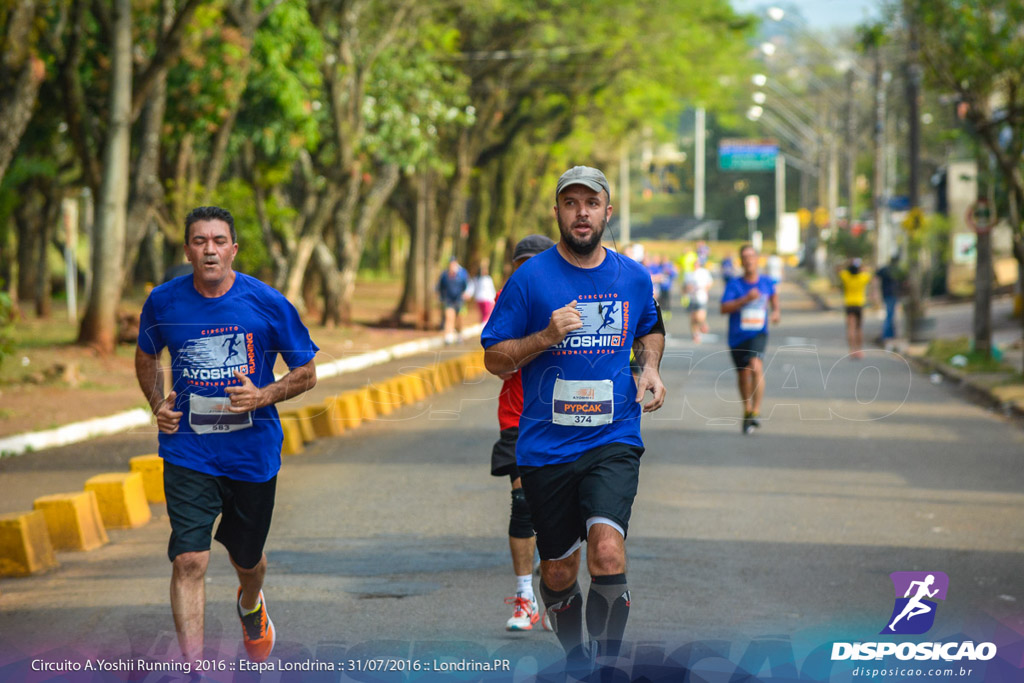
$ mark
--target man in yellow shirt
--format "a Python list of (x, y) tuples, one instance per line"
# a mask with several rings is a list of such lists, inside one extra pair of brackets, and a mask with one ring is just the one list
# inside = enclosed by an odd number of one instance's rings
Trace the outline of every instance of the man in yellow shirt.
[(840, 278), (842, 283), (846, 316), (846, 333), (851, 357), (856, 359), (863, 358), (863, 351), (862, 312), (867, 300), (867, 288), (871, 281), (873, 276), (869, 271), (862, 269), (862, 263), (860, 258), (854, 258), (849, 263), (847, 267), (840, 272)]

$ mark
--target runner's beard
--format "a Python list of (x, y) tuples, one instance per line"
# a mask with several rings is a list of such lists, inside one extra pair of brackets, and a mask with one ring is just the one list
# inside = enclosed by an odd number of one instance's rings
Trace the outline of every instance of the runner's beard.
[(578, 239), (572, 233), (571, 228), (566, 228), (560, 216), (557, 217), (561, 238), (569, 250), (578, 256), (588, 256), (594, 252), (600, 245), (608, 219), (602, 218), (598, 224), (591, 223), (592, 231), (590, 238), (585, 240)]

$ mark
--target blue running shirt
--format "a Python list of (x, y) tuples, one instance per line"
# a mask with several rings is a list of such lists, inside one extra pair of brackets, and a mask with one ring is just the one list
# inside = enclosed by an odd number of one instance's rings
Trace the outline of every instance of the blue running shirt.
[(171, 354), (173, 390), (177, 391), (175, 410), (183, 412), (176, 434), (159, 433), (159, 455), (171, 463), (208, 474), (257, 483), (270, 480), (280, 468), (283, 436), (276, 407), (267, 406), (245, 414), (225, 413), (219, 406), (226, 387), (240, 383), (232, 374), (236, 370), (246, 375), (259, 388), (274, 382), (273, 368), (279, 352), (290, 369), (302, 366), (312, 360), (318, 350), (292, 304), (274, 288), (239, 272), (230, 290), (219, 298), (205, 298), (194, 289), (192, 274), (174, 279), (154, 289), (146, 301), (141, 314), (138, 347), (144, 352), (155, 356), (166, 346)]
[(526, 337), (547, 327), (552, 312), (575, 300), (582, 315), (583, 327), (570, 333), (560, 344), (548, 349), (522, 368), (524, 404), (517, 447), (517, 461), (520, 466), (536, 466), (572, 462), (591, 449), (614, 442), (643, 447), (640, 432), (641, 405), (635, 402), (637, 388), (628, 363), (634, 339), (647, 335), (658, 320), (650, 276), (642, 265), (609, 249), (602, 264), (589, 270), (569, 264), (554, 246), (524, 263), (505, 285), (480, 340), (485, 349), (502, 341)]
[(759, 275), (758, 280), (752, 283), (740, 276), (728, 280), (722, 296), (722, 303), (745, 297), (750, 290), (757, 288), (761, 293), (760, 298), (737, 311), (729, 314), (729, 322), (728, 343), (730, 347), (735, 347), (742, 342), (768, 330), (768, 323), (770, 312), (769, 300), (776, 292), (775, 282), (767, 275)]

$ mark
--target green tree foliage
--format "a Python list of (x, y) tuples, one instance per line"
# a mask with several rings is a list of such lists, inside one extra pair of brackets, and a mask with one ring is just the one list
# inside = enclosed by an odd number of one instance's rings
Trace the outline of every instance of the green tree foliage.
[(1024, 5), (1016, 0), (908, 0), (909, 18), (918, 28), (921, 41), (921, 52), (929, 83), (947, 93), (954, 94), (959, 102), (958, 111), (996, 161), (1007, 190), (1013, 197), (1004, 211), (1014, 228), (1015, 250), (1018, 259), (1024, 264), (1024, 243), (1021, 231), (1021, 208), (1024, 204), (1024, 179), (1020, 162), (1024, 151), (1024, 72), (1020, 69), (1024, 60), (1024, 36), (1019, 29), (1024, 22)]
[[(132, 0), (131, 164), (125, 265), (131, 265), (144, 242), (168, 264), (180, 254), (184, 214), (199, 203), (221, 203), (236, 214), (243, 244), (239, 267), (265, 277), (297, 300), (303, 292), (329, 323), (344, 321), (365, 244), (389, 238), (393, 220), (414, 228), (417, 199), (425, 199), (428, 261), (437, 264), (452, 247), (484, 254), (526, 232), (551, 229), (550, 195), (556, 175), (572, 162), (612, 167), (624, 143), (644, 132), (653, 139), (674, 135), (679, 110), (693, 104), (735, 103), (733, 88), (744, 82), (746, 42), (752, 24), (722, 0), (683, 0), (579, 3), (575, 0), (437, 0)], [(103, 168), (100, 156), (112, 126), (110, 95), (114, 15), (108, 2), (53, 0), (33, 3), (37, 26), (31, 45), (47, 68), (39, 98), (48, 106), (33, 114), (19, 169), (47, 161), (53, 197), (88, 187), (98, 198)], [(459, 242), (459, 224), (470, 223), (470, 241)]]

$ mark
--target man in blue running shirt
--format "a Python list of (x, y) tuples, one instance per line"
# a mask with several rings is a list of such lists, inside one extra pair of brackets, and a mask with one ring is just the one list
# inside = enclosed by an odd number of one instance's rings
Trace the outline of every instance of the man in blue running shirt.
[[(589, 661), (590, 655), (616, 657), (631, 604), (626, 577), (625, 540), (644, 447), (640, 435), (640, 414), (661, 408), (666, 391), (658, 370), (664, 347), (664, 332), (646, 269), (633, 260), (601, 246), (601, 238), (612, 212), (608, 182), (600, 170), (578, 165), (562, 175), (556, 187), (555, 213), (561, 240), (520, 267), (506, 283), (482, 335), (487, 370), (498, 376), (522, 369), (524, 403), (515, 455), (533, 519), (541, 562), (540, 593), (553, 626), (571, 665)], [(585, 608), (578, 580), (582, 542), (587, 541), (587, 567), (591, 580)], [(598, 642), (596, 653), (583, 643), (584, 616), (590, 637)], [(638, 381), (630, 371), (630, 350), (634, 350), (640, 370)], [(648, 390), (654, 398), (640, 406)]]
[(743, 271), (742, 275), (728, 280), (722, 296), (720, 312), (729, 316), (728, 344), (737, 372), (737, 382), (744, 409), (741, 431), (745, 434), (749, 434), (760, 425), (759, 416), (764, 390), (764, 372), (763, 359), (767, 343), (769, 323), (776, 326), (780, 321), (779, 299), (774, 281), (769, 277), (759, 273), (758, 254), (751, 244), (742, 245), (739, 253)]
[[(240, 583), (236, 596), (236, 609), (243, 627), (243, 640), (248, 658), (259, 663), (268, 659), (277, 636), (266, 607), (262, 589), (267, 563), (263, 548), (271, 523), (283, 436), (275, 404), (307, 391), (316, 384), (314, 357), (318, 349), (294, 308), (277, 290), (231, 268), (238, 248), (233, 216), (220, 207), (194, 208), (185, 219), (185, 252), (194, 272), (169, 280), (153, 290), (143, 306), (135, 363), (138, 382), (156, 417), (159, 434), (159, 453), (164, 461), (164, 485), (171, 528), (168, 556), (172, 563), (171, 604), (179, 645), (188, 662), (202, 658), (206, 570), (209, 562), (213, 524), (218, 515), (222, 516), (214, 538), (225, 546)], [(170, 352), (172, 385), (166, 396), (159, 355), (165, 346)], [(272, 370), (279, 353), (291, 370), (276, 382)]]

